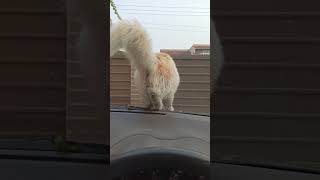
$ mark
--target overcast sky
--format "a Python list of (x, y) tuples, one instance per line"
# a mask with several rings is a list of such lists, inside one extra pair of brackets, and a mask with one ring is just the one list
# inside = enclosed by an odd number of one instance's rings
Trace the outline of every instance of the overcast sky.
[[(175, 48), (176, 49), (185, 49), (190, 48), (192, 44), (210, 44), (210, 0), (177, 0), (173, 1), (165, 0), (113, 0), (117, 6), (120, 16), (124, 19), (136, 19), (140, 21), (147, 30), (153, 41), (153, 49), (158, 52), (161, 49)], [(112, 8), (110, 8), (110, 14), (113, 21), (117, 21), (118, 20)]]

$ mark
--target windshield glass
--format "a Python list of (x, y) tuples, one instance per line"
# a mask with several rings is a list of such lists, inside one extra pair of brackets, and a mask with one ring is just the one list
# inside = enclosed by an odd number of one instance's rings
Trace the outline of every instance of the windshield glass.
[[(312, 13), (314, 4), (310, 3), (291, 4), (285, 7), (279, 2), (271, 3), (271, 1), (244, 1), (229, 0), (214, 4), (212, 12), (218, 34), (222, 43), (225, 60), (220, 76), (214, 85), (213, 106), (213, 127), (211, 131), (213, 147), (211, 155), (215, 161), (246, 162), (261, 164), (277, 164), (310, 169), (320, 169), (320, 159), (318, 154), (320, 150), (319, 141), (319, 93), (319, 57), (318, 42), (313, 41), (320, 35), (317, 29), (319, 18)], [(285, 15), (281, 13), (285, 11)]]
[[(197, 6), (204, 7), (201, 12), (188, 14), (187, 9), (181, 12), (175, 12), (174, 15), (167, 11), (161, 12), (162, 4), (154, 4), (151, 7), (145, 6), (145, 1), (139, 1), (133, 7), (129, 1), (114, 1), (117, 11), (123, 20), (129, 20), (136, 19), (141, 26), (140, 29), (134, 29), (130, 35), (124, 35), (135, 39), (135, 33), (147, 32), (146, 39), (139, 39), (140, 45), (135, 44), (132, 49), (127, 49), (123, 48), (116, 53), (111, 57), (110, 70), (110, 89), (111, 105), (124, 105), (139, 108), (149, 108), (152, 93), (148, 93), (145, 86), (156, 88), (155, 91), (159, 91), (159, 97), (154, 97), (159, 99), (163, 105), (163, 111), (170, 111), (186, 113), (204, 114), (209, 115), (210, 109), (210, 24), (209, 7), (210, 1), (204, 0), (198, 2)], [(119, 20), (113, 8), (110, 4), (110, 16), (112, 21), (111, 30), (117, 28)], [(152, 60), (155, 59), (156, 63), (151, 69), (155, 68), (157, 73), (153, 73), (140, 65)], [(139, 57), (140, 52), (147, 53), (152, 53), (147, 57)], [(182, 5), (178, 3), (169, 3), (172, 8)], [(120, 30), (114, 30), (114, 32), (110, 37), (115, 37)], [(172, 110), (170, 107), (170, 101), (173, 101)], [(149, 84), (141, 85), (139, 81)], [(151, 44), (146, 47), (150, 38)], [(163, 85), (155, 83), (163, 81)], [(160, 11), (159, 14), (151, 10)], [(178, 77), (176, 74), (175, 68), (177, 68)], [(190, 8), (195, 4), (190, 4)], [(202, 16), (194, 16), (200, 14)], [(174, 12), (174, 9), (169, 10)], [(130, 44), (125, 45), (130, 47)], [(148, 79), (145, 82), (144, 78)]]

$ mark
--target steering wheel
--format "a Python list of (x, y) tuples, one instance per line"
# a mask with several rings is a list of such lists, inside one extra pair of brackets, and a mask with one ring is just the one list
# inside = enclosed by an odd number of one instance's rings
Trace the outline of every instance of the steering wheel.
[(136, 150), (114, 158), (111, 157), (111, 166), (110, 164), (111, 172), (111, 179), (120, 179), (124, 177), (130, 177), (130, 174), (148, 170), (156, 169), (155, 173), (164, 170), (169, 170), (167, 169), (175, 170), (178, 172), (176, 176), (180, 176), (184, 175), (185, 178), (187, 175), (195, 179), (209, 180), (210, 171), (210, 161), (200, 155), (188, 152), (184, 152), (180, 150), (156, 149), (146, 148), (142, 150)]

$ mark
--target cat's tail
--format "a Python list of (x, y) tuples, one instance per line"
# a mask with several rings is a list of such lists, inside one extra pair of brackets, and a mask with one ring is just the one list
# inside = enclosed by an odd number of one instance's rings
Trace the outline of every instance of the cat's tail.
[(124, 49), (127, 56), (130, 61), (134, 66), (138, 68), (142, 68), (146, 70), (151, 70), (154, 68), (154, 64), (156, 56), (155, 55), (152, 48), (152, 44), (149, 36), (144, 27), (136, 20), (122, 20), (112, 25), (110, 31), (110, 56), (114, 55), (119, 49)]
[(110, 24), (110, 56), (111, 57), (118, 51), (122, 48), (123, 48), (122, 37), (122, 32), (124, 28), (122, 26), (124, 25), (120, 25), (120, 23), (116, 24)]

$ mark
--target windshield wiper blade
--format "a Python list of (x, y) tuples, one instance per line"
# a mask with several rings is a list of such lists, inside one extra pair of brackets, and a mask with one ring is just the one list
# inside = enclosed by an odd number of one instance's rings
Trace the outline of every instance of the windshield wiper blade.
[(301, 166), (295, 164), (291, 164), (283, 162), (266, 160), (249, 160), (233, 159), (213, 158), (212, 163), (228, 164), (233, 165), (247, 166), (254, 167), (272, 169), (289, 171), (293, 171), (305, 173), (316, 174), (320, 174), (320, 169), (313, 168), (309, 168)]
[(194, 115), (201, 116), (210, 117), (210, 113), (208, 114), (204, 114), (192, 112), (186, 112), (172, 111), (174, 112), (166, 111), (151, 111), (150, 109), (143, 107), (130, 106), (124, 105), (111, 105), (110, 108), (112, 112), (124, 112), (124, 111), (128, 112), (137, 113), (154, 114), (159, 114), (172, 113), (185, 114), (190, 115)]
[(172, 112), (175, 113), (186, 114), (190, 115), (194, 115), (203, 116), (210, 117), (210, 114), (205, 114), (190, 112), (181, 112), (177, 111), (179, 112)]

